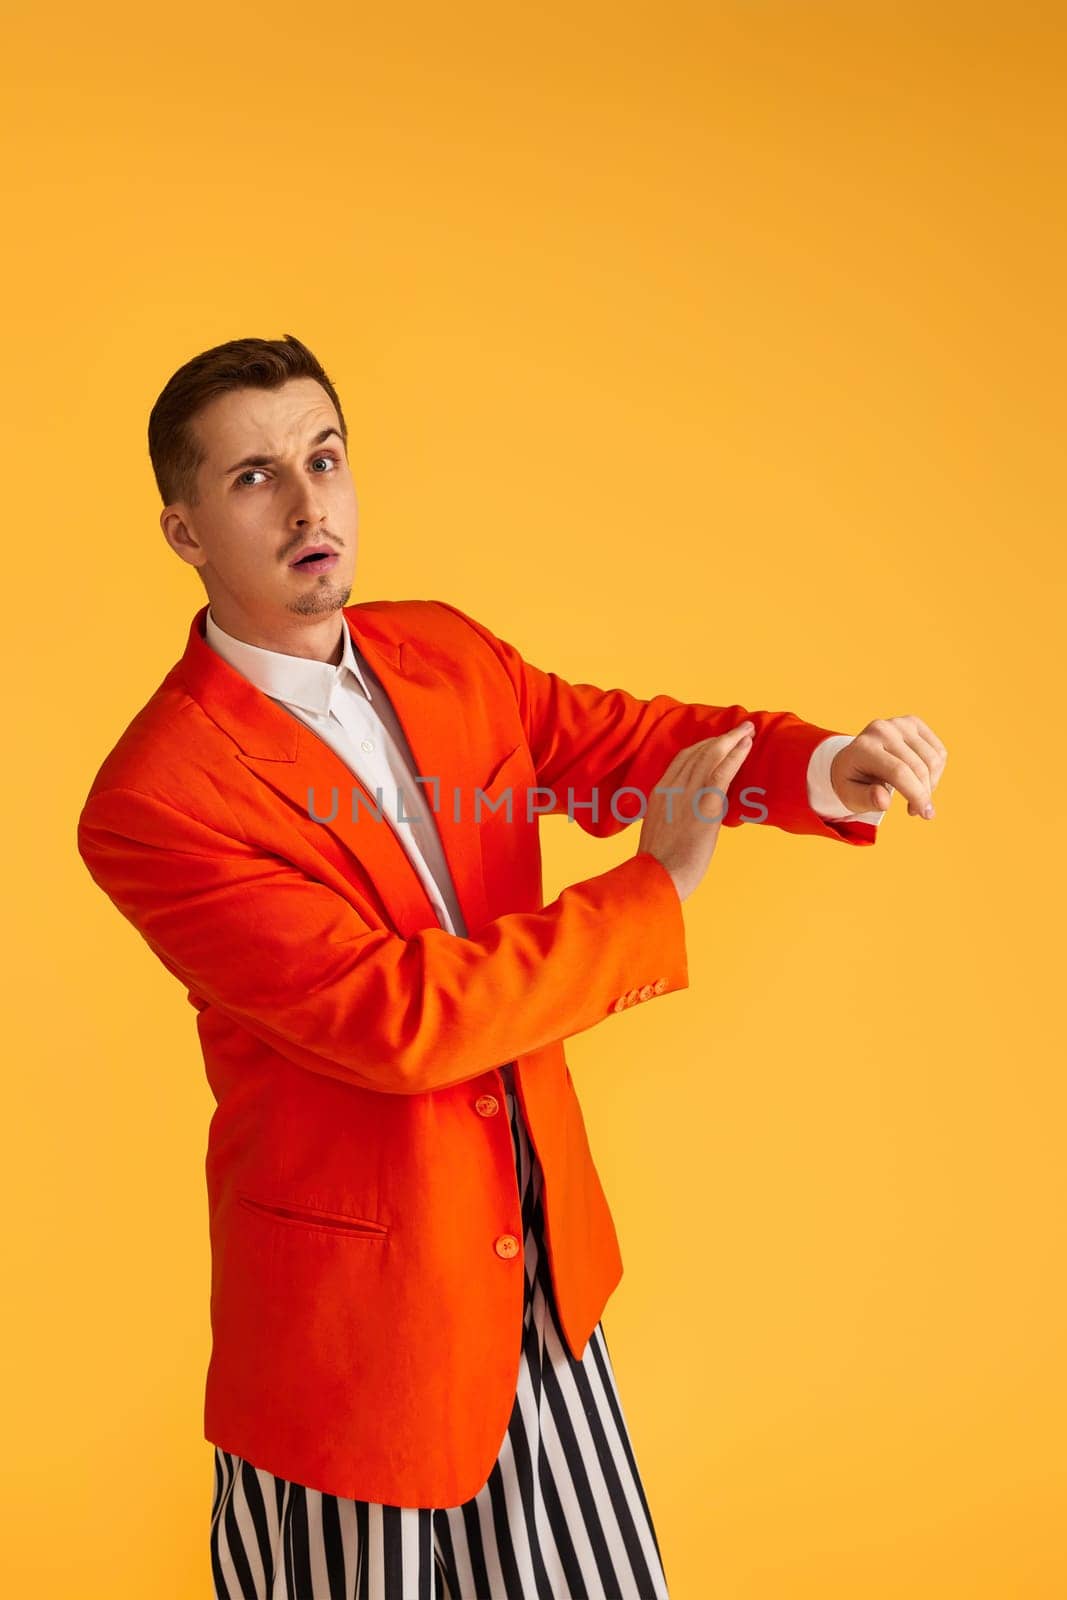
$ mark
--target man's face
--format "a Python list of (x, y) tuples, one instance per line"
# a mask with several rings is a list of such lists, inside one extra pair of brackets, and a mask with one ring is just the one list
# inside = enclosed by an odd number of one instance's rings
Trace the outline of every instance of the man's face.
[[(300, 617), (325, 616), (349, 603), (357, 556), (358, 506), (336, 409), (323, 388), (313, 379), (299, 377), (274, 390), (247, 388), (221, 395), (197, 413), (190, 424), (206, 455), (198, 470), (199, 503), (174, 502), (160, 516), (166, 538), (179, 555), (200, 570), (217, 622), (230, 631), (240, 623), (242, 637), (285, 638)], [(328, 561), (293, 563), (306, 549), (319, 545), (332, 553)]]

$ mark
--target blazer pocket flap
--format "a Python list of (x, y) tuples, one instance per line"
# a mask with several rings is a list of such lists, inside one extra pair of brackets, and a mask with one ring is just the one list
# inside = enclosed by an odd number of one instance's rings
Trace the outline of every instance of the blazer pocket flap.
[(329, 1230), (348, 1233), (370, 1238), (382, 1238), (388, 1234), (388, 1227), (375, 1220), (359, 1217), (346, 1213), (289, 1201), (266, 1201), (247, 1193), (239, 1193), (238, 1198), (243, 1206), (259, 1214), (278, 1221), (325, 1228)]
[(482, 780), (478, 787), (487, 795), (492, 795), (498, 788), (507, 788), (509, 784), (517, 783), (525, 771), (525, 746), (520, 743), (495, 762), (486, 778)]

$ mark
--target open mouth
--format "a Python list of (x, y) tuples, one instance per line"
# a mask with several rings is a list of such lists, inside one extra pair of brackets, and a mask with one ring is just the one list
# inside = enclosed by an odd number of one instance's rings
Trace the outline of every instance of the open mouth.
[(322, 550), (309, 552), (291, 565), (291, 570), (306, 572), (319, 572), (328, 570), (337, 564), (339, 557), (336, 552)]

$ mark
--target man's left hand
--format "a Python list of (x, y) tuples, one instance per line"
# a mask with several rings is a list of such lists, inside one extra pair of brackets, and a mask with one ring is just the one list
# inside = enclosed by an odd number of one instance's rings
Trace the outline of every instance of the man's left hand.
[(908, 801), (908, 814), (934, 818), (932, 795), (944, 769), (948, 753), (939, 738), (915, 715), (873, 719), (849, 745), (836, 752), (829, 771), (832, 785), (841, 803), (854, 812), (888, 809), (894, 788)]

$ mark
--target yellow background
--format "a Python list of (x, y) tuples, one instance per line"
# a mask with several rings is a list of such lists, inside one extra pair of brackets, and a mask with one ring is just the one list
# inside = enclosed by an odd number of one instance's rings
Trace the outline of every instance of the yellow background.
[[(207, 1600), (211, 1448), (200, 1435), (209, 1278), (203, 1159), (211, 1102), (185, 994), (92, 883), (74, 851), (77, 810), (104, 754), (180, 653), (202, 586), (164, 545), (144, 437), (149, 407), (171, 371), (200, 349), (234, 336), (297, 334), (320, 356), (342, 395), (362, 515), (354, 598), (443, 597), (571, 680), (778, 710), (853, 733), (874, 717), (919, 714), (949, 747), (934, 823), (908, 817), (899, 795), (869, 851), (750, 827), (724, 832), (707, 878), (685, 908), (692, 987), (577, 1036), (567, 1047), (627, 1265), (604, 1321), (674, 1600), (1050, 1600), (1067, 1594), (1067, 1390), (1065, 1386), (1062, 751), (1065, 34), (1062, 5), (803, 3), (326, 6), (76, 7), (68, 1), (6, 18), (4, 478), (8, 912), (3, 1366), (7, 1380), (0, 1591), (29, 1600)], [(636, 829), (599, 844), (562, 820), (544, 825), (547, 899), (636, 849)]]

